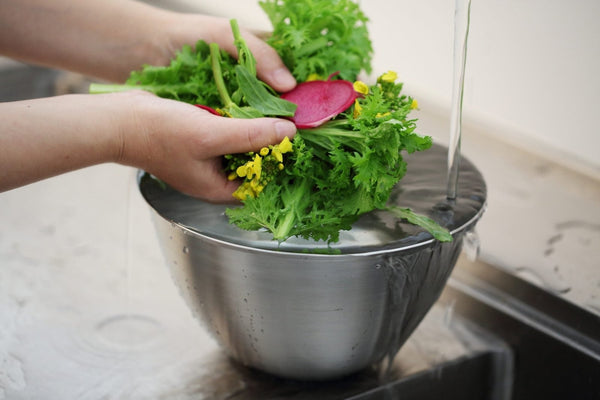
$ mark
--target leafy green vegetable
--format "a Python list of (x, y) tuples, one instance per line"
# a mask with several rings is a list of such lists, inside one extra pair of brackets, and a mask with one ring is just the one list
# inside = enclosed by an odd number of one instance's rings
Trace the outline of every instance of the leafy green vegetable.
[(399, 217), (422, 226), (440, 240), (448, 240), (447, 232), (430, 219), (415, 214), (403, 208), (401, 212), (386, 206), (391, 190), (406, 172), (406, 164), (401, 155), (402, 151), (412, 152), (428, 149), (432, 143), (430, 137), (423, 137), (414, 132), (416, 123), (407, 117), (414, 106), (413, 99), (399, 94), (403, 85), (380, 79), (358, 103), (334, 120), (315, 128), (300, 130), (294, 141), (294, 153), (285, 161), (285, 167), (263, 190), (258, 196), (245, 198), (243, 207), (227, 209), (227, 213), (231, 222), (244, 229), (255, 230), (262, 227), (272, 232), (274, 239), (282, 241), (294, 236), (334, 242), (338, 241), (340, 229), (348, 229), (364, 213), (377, 209), (393, 210)]
[[(361, 215), (376, 209), (386, 210), (429, 231), (435, 238), (444, 241), (451, 240), (452, 236), (431, 219), (415, 214), (409, 209), (386, 205), (392, 189), (408, 169), (401, 153), (425, 150), (431, 146), (431, 138), (418, 135), (415, 131), (416, 123), (408, 117), (416, 103), (409, 97), (402, 94), (402, 83), (396, 83), (395, 72), (384, 73), (371, 87), (356, 81), (354, 89), (362, 94), (349, 109), (319, 127), (299, 130), (292, 143), (286, 139), (279, 144), (244, 154), (224, 156), (225, 168), (232, 178), (240, 177), (244, 180), (235, 195), (243, 201), (243, 206), (226, 210), (230, 221), (243, 229), (253, 230), (267, 228), (279, 242), (295, 236), (331, 242), (339, 241), (340, 230), (348, 230)], [(145, 66), (139, 71), (134, 71), (124, 85), (92, 85), (89, 92), (98, 93), (141, 88), (163, 97), (211, 107), (228, 117), (251, 118), (266, 116), (293, 116), (296, 106), (282, 99), (267, 85), (256, 77), (256, 61), (241, 36), (236, 21), (231, 24), (239, 57), (237, 61), (216, 45), (199, 41), (195, 47), (184, 46), (168, 67)], [(315, 75), (324, 78), (338, 72), (338, 77), (354, 82), (361, 71), (369, 72), (372, 50), (366, 27), (367, 19), (352, 0), (265, 0), (259, 2), (273, 23), (274, 33), (269, 40), (300, 83)]]
[[(185, 44), (168, 66), (156, 66), (146, 65), (139, 71), (132, 71), (124, 85), (94, 83), (90, 85), (89, 93), (107, 93), (111, 92), (138, 89), (151, 92), (161, 97), (173, 99), (192, 104), (204, 104), (219, 109), (222, 105), (221, 100), (214, 77), (209, 45), (203, 41), (199, 41), (194, 48)], [(221, 66), (221, 75), (228, 93), (234, 93), (238, 88), (234, 70), (237, 61), (224, 50), (220, 50)]]
[(236, 75), (240, 89), (248, 103), (254, 108), (264, 115), (279, 116), (293, 116), (296, 109), (296, 105), (290, 102), (276, 96), (268, 92), (264, 85), (246, 69), (239, 65), (235, 67)]
[(266, 0), (258, 2), (268, 16), (273, 27), (273, 34), (266, 41), (275, 48), (298, 81), (302, 82), (311, 77), (317, 76), (323, 79), (338, 71), (342, 79), (353, 81), (361, 71), (371, 72), (372, 46), (366, 24), (368, 19), (360, 9), (357, 3), (351, 0)]
[(139, 71), (133, 71), (125, 84), (119, 85), (94, 83), (90, 85), (90, 93), (104, 93), (136, 89), (149, 91), (161, 97), (173, 99), (192, 104), (199, 104), (222, 110), (225, 114), (237, 118), (256, 118), (266, 116), (293, 116), (296, 106), (292, 103), (280, 98), (270, 87), (256, 77), (256, 61), (241, 35), (237, 22), (232, 20), (231, 25), (239, 57), (237, 61), (215, 43), (208, 44), (199, 40), (193, 50), (191, 46), (184, 46), (176, 55), (169, 66), (161, 67), (146, 65)]

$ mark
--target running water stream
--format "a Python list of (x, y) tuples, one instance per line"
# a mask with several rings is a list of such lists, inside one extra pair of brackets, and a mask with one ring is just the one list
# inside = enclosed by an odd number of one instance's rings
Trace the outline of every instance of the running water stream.
[(457, 190), (460, 161), (462, 122), (462, 110), (465, 70), (466, 65), (467, 47), (470, 19), (471, 0), (456, 0), (454, 23), (454, 52), (453, 81), (451, 113), (450, 139), (448, 150), (448, 177), (447, 196), (449, 200), (455, 200), (457, 195)]

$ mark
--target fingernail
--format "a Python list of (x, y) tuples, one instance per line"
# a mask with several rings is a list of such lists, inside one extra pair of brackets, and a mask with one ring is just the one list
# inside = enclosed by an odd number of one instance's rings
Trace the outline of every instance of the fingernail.
[(295, 134), (296, 133), (296, 129), (295, 125), (291, 122), (289, 121), (282, 120), (275, 122), (275, 129), (279, 138), (279, 140), (283, 140), (286, 136), (291, 139)]
[(285, 68), (279, 68), (273, 72), (273, 79), (277, 84), (279, 90), (284, 92), (290, 90), (294, 88), (296, 84), (296, 82), (292, 74)]

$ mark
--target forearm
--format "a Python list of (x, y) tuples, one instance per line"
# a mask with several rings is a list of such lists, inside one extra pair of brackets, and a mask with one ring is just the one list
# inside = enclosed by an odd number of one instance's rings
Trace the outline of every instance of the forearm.
[(165, 43), (165, 30), (170, 28), (169, 22), (174, 14), (136, 1), (118, 0), (86, 1), (58, 0), (0, 0), (0, 54), (27, 62), (62, 68), (113, 81), (122, 81), (128, 76), (129, 72), (147, 63), (164, 64), (172, 54)]
[(126, 96), (104, 95), (100, 96), (82, 95), (69, 95), (45, 99), (0, 103), (0, 118), (2, 122), (0, 129), (0, 192), (52, 176), (96, 164), (119, 160), (123, 130), (127, 128), (127, 104), (119, 99)]

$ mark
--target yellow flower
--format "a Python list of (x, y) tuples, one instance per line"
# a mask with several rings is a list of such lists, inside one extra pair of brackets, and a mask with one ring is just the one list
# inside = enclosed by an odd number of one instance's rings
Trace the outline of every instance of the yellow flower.
[(275, 147), (272, 151), (271, 153), (276, 160), (281, 163), (282, 161), (283, 163), (283, 158), (282, 153), (279, 149)]
[(376, 114), (376, 118), (380, 118), (385, 117), (391, 114), (389, 113), (391, 112), (387, 112), (385, 113), (378, 113)]
[(236, 174), (240, 177), (245, 177), (248, 179), (252, 179), (255, 175), (257, 179), (260, 179), (262, 164), (262, 158), (257, 154), (254, 159), (254, 160), (246, 162), (245, 164), (241, 166), (236, 169)]
[[(253, 159), (238, 167), (235, 172), (231, 173), (228, 177), (231, 181), (237, 177), (245, 178), (244, 182), (241, 184), (233, 194), (234, 198), (243, 201), (249, 197), (256, 198), (263, 190), (265, 186), (272, 178), (270, 174), (273, 168), (283, 169), (283, 153), (291, 152), (293, 149), (292, 143), (288, 137), (285, 137), (279, 144), (272, 146), (260, 148), (259, 154), (255, 154)], [(261, 179), (263, 170), (263, 160), (265, 163), (265, 177)], [(273, 164), (273, 159), (269, 156), (269, 152), (279, 163)]]
[(415, 99), (413, 99), (410, 106), (411, 109), (417, 109), (419, 105), (418, 104), (417, 100)]
[(278, 147), (282, 154), (283, 153), (287, 153), (292, 151), (293, 149), (292, 143), (291, 143), (290, 139), (286, 136), (281, 142), (278, 146)]
[(246, 200), (247, 197), (254, 197), (252, 193), (253, 192), (249, 190), (248, 184), (247, 186), (245, 181), (243, 184), (239, 186), (233, 194), (233, 197), (241, 201)]
[(367, 95), (369, 92), (369, 87), (364, 82), (360, 81), (355, 81), (353, 85), (354, 90), (359, 93), (365, 95)]
[(260, 179), (262, 167), (262, 158), (257, 154), (254, 159), (253, 162), (252, 170), (255, 175), (257, 180)]
[(388, 71), (380, 76), (380, 80), (383, 82), (393, 83), (396, 81), (397, 77), (397, 73), (394, 71)]
[(227, 179), (230, 181), (231, 181), (235, 180), (238, 176), (237, 172), (232, 172), (228, 175)]
[(362, 108), (359, 103), (358, 100), (355, 100), (353, 113), (353, 117), (356, 118), (361, 114), (362, 110)]
[(279, 144), (274, 146), (271, 152), (273, 156), (279, 163), (283, 163), (283, 158), (282, 154), (290, 152), (294, 149), (291, 142), (287, 136), (279, 143)]
[(306, 81), (309, 81), (322, 80), (321, 76), (315, 73), (311, 73), (306, 79)]
[(246, 164), (243, 165), (238, 167), (236, 170), (236, 174), (240, 177), (245, 177), (249, 171), (249, 167), (247, 162)]

